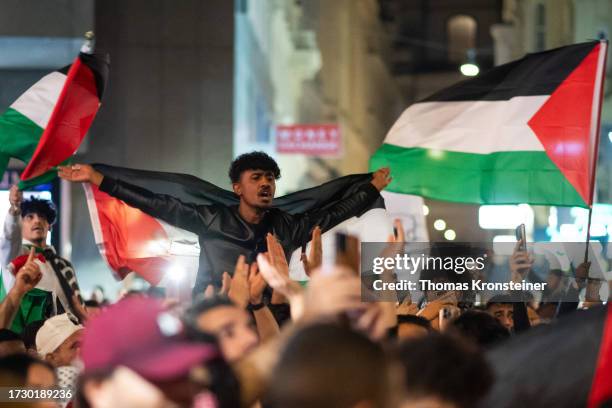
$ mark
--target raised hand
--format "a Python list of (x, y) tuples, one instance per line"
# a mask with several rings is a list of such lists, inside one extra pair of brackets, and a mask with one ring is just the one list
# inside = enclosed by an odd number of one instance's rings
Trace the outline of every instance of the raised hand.
[(371, 183), (376, 187), (378, 191), (382, 191), (392, 180), (390, 173), (390, 168), (386, 166), (385, 168), (381, 168), (374, 172), (373, 174)]
[(512, 280), (516, 282), (520, 282), (523, 278), (529, 271), (533, 264), (533, 260), (530, 254), (527, 252), (520, 250), (522, 242), (520, 239), (516, 244), (514, 251), (510, 259), (510, 266), (511, 276)]
[(304, 291), (301, 285), (290, 278), (288, 274), (282, 273), (269, 261), (269, 256), (265, 254), (260, 253), (257, 258), (258, 269), (261, 275), (267, 283), (273, 290), (273, 296), (272, 303), (277, 303), (274, 299), (274, 295), (286, 298), (289, 302), (292, 318), (295, 320), (299, 319), (303, 313)]
[(15, 285), (15, 289), (19, 294), (24, 294), (35, 287), (40, 282), (42, 275), (39, 265), (34, 261), (35, 255), (35, 250), (32, 246), (26, 263), (18, 271), (16, 275)]
[(249, 268), (248, 282), (249, 288), (249, 300), (251, 304), (259, 304), (262, 302), (262, 298), (263, 292), (267, 285), (265, 279), (259, 271), (258, 264), (254, 261)]
[(23, 192), (19, 189), (17, 185), (13, 185), (9, 192), (9, 198), (10, 206), (9, 211), (11, 215), (19, 215), (21, 210), (20, 209), (21, 204), (23, 200)]
[(310, 277), (313, 271), (320, 267), (322, 263), (322, 252), (321, 231), (320, 227), (316, 226), (312, 232), (311, 245), (308, 257), (305, 252), (301, 254), (301, 259), (306, 275)]
[(58, 176), (63, 179), (73, 182), (89, 182), (99, 186), (102, 181), (104, 176), (99, 172), (95, 170), (92, 166), (85, 164), (76, 164), (68, 166), (58, 166)]
[(232, 301), (241, 307), (245, 308), (248, 304), (250, 295), (248, 279), (249, 271), (249, 266), (246, 264), (244, 255), (240, 255), (237, 261), (233, 276), (227, 294)]

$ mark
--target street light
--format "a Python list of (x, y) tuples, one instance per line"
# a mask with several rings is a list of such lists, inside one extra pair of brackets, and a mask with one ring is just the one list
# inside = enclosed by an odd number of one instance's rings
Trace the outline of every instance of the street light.
[(475, 55), (476, 53), (474, 49), (468, 49), (466, 54), (467, 54), (466, 62), (460, 66), (460, 72), (465, 76), (476, 76), (479, 72), (479, 68), (476, 63)]

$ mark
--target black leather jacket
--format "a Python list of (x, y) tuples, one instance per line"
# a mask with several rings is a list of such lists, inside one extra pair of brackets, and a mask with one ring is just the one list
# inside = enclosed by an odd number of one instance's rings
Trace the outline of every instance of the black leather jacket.
[(198, 205), (185, 203), (170, 195), (156, 194), (146, 189), (105, 176), (100, 186), (100, 190), (125, 202), (129, 205), (179, 228), (190, 231), (198, 235), (200, 244), (199, 269), (193, 293), (202, 293), (209, 284), (220, 286), (222, 273), (226, 271), (233, 273), (236, 260), (241, 254), (246, 256), (248, 261), (252, 262), (258, 253), (267, 251), (265, 237), (268, 232), (273, 233), (280, 241), (288, 258), (296, 249), (309, 242), (312, 229), (318, 225), (324, 232), (347, 219), (364, 211), (379, 197), (379, 191), (370, 183), (366, 183), (359, 187), (355, 193), (324, 211), (312, 211), (293, 215), (274, 207), (268, 210), (260, 224), (251, 224), (242, 219), (238, 212), (238, 206), (210, 205)]

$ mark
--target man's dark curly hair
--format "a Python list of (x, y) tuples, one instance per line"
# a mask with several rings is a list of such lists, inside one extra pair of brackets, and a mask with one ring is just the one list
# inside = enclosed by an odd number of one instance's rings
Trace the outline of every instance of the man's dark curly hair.
[(229, 177), (232, 183), (238, 183), (243, 172), (249, 170), (256, 170), (271, 171), (274, 175), (275, 179), (280, 179), (280, 170), (275, 160), (266, 153), (259, 151), (253, 151), (255, 152), (246, 153), (239, 156), (231, 163), (229, 171)]
[(45, 218), (50, 225), (54, 224), (57, 214), (54, 204), (50, 201), (45, 199), (39, 199), (33, 196), (32, 198), (22, 201), (20, 208), (21, 208), (21, 216), (24, 217), (29, 214), (33, 213)]

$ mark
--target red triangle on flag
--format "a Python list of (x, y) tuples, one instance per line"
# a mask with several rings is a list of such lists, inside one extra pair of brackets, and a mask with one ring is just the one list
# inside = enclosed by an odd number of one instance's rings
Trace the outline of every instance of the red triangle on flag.
[(591, 122), (598, 119), (593, 114), (593, 98), (595, 90), (599, 53), (601, 44), (597, 44), (593, 49), (565, 80), (558, 87), (529, 121), (528, 124), (542, 144), (547, 154), (583, 199), (585, 203), (590, 204), (591, 197), (590, 166), (594, 158), (590, 157), (595, 137), (591, 142)]

